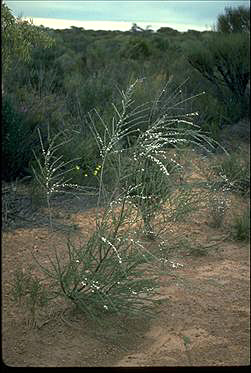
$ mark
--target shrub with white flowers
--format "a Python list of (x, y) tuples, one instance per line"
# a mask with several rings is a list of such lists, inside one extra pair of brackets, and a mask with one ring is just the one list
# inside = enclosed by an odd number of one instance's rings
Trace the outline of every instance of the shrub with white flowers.
[[(152, 273), (153, 268), (148, 265), (153, 260), (161, 263), (161, 259), (157, 257), (147, 249), (137, 229), (143, 219), (144, 231), (149, 238), (153, 238), (155, 233), (151, 224), (152, 220), (168, 199), (172, 201), (172, 194), (179, 186), (177, 179), (183, 171), (182, 167), (169, 153), (170, 147), (178, 149), (192, 144), (204, 148), (213, 147), (212, 143), (189, 118), (194, 115), (168, 116), (168, 108), (157, 118), (147, 106), (134, 107), (133, 94), (136, 86), (141, 81), (136, 81), (122, 94), (122, 105), (121, 110), (114, 105), (114, 116), (111, 123), (107, 123), (96, 112), (99, 126), (94, 117), (90, 115), (90, 127), (99, 147), (101, 161), (95, 176), (98, 180), (96, 224), (90, 237), (78, 247), (69, 239), (67, 256), (63, 258), (56, 252), (55, 259), (51, 258), (49, 268), (40, 265), (45, 274), (54, 281), (54, 295), (66, 298), (72, 302), (83, 312), (98, 321), (100, 315), (109, 311), (130, 315), (149, 313), (153, 300), (152, 295), (157, 292), (158, 285), (156, 273)], [(184, 211), (190, 192), (186, 190), (180, 197), (182, 202), (176, 204), (177, 209), (181, 206)], [(112, 170), (112, 177), (108, 185), (104, 180), (104, 175)], [(171, 261), (170, 268), (178, 268)], [(132, 134), (134, 138), (133, 144), (129, 141)], [(54, 182), (59, 179), (52, 173)], [(146, 130), (140, 129), (142, 124)]]

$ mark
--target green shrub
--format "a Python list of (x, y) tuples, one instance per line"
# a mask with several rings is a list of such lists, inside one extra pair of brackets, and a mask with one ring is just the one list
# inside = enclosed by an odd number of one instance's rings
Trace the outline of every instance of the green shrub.
[(76, 136), (73, 136), (71, 143), (64, 145), (62, 149), (63, 155), (65, 162), (71, 161), (74, 157), (78, 159), (72, 164), (72, 170), (68, 173), (68, 177), (70, 178), (72, 183), (80, 185), (97, 186), (98, 182), (96, 176), (97, 176), (95, 171), (97, 167), (101, 164), (100, 156), (98, 147), (91, 134), (89, 131), (85, 131), (84, 135), (79, 132)]
[(54, 40), (45, 32), (28, 20), (24, 20), (20, 17), (14, 17), (11, 10), (7, 6), (4, 2), (1, 2), (1, 22), (2, 40), (1, 47), (3, 62), (2, 66), (5, 79), (5, 75), (10, 69), (13, 62), (26, 62), (30, 61), (32, 49), (36, 46), (40, 46), (44, 48), (50, 47), (54, 44)]
[(169, 36), (175, 36), (179, 35), (179, 31), (176, 30), (169, 27), (161, 27), (161, 28), (157, 30), (157, 34), (158, 33)]
[(6, 181), (14, 180), (19, 177), (26, 175), (26, 169), (32, 154), (30, 143), (31, 130), (25, 118), (24, 113), (18, 112), (15, 108), (13, 102), (8, 95), (3, 96), (2, 109), (2, 160), (1, 177)]
[(152, 54), (148, 42), (142, 38), (133, 38), (129, 40), (128, 45), (127, 44), (122, 52), (122, 56), (127, 58), (136, 60), (139, 59), (143, 59), (148, 57)]
[[(172, 92), (166, 99), (168, 103), (161, 102), (161, 109), (155, 106), (160, 102), (161, 95), (152, 103), (147, 103), (135, 107), (133, 97), (139, 83), (143, 84), (142, 80), (138, 80), (129, 86), (125, 92), (121, 91), (122, 101), (120, 110), (114, 104), (115, 114), (111, 123), (107, 123), (99, 116), (101, 127), (96, 125), (96, 121), (92, 121), (92, 130), (99, 147), (101, 156), (107, 167), (102, 168), (102, 178), (106, 168), (113, 170), (114, 174), (110, 185), (105, 185), (106, 193), (109, 189), (113, 193), (121, 193), (120, 187), (123, 192), (127, 191), (127, 196), (137, 208), (144, 222), (145, 231), (152, 237), (153, 233), (151, 223), (156, 211), (160, 211), (163, 204), (172, 198), (172, 192), (178, 187), (177, 180), (182, 168), (180, 164), (174, 160), (169, 158), (166, 152), (171, 148), (182, 149), (190, 145), (203, 148), (208, 151), (207, 147), (213, 148), (213, 141), (203, 134), (199, 127), (193, 124), (192, 119), (196, 113), (184, 114), (178, 110), (177, 97), (173, 97)], [(175, 105), (178, 112), (175, 116)]]
[(42, 77), (39, 84), (35, 83), (30, 87), (23, 87), (16, 90), (15, 97), (17, 104), (18, 105), (25, 108), (25, 113), (26, 121), (33, 130), (34, 135), (31, 141), (37, 144), (37, 133), (34, 129), (39, 128), (46, 136), (46, 131), (49, 124), (52, 132), (56, 133), (64, 129), (71, 118), (65, 101), (64, 97), (57, 93), (51, 93), (51, 90), (46, 86), (45, 79), (42, 82)]
[(220, 100), (224, 103), (229, 113), (233, 116), (231, 119), (238, 120), (247, 114), (247, 100), (245, 94), (246, 89), (250, 75), (250, 48), (249, 35), (245, 33), (239, 34), (238, 33), (232, 34), (213, 33), (213, 35), (205, 41), (192, 43), (187, 51), (187, 58), (189, 63), (202, 74), (202, 76), (212, 83)]
[(226, 115), (226, 109), (221, 101), (207, 90), (205, 94), (198, 97), (197, 102), (196, 109), (200, 114), (199, 121), (201, 128), (211, 136), (215, 141), (220, 142), (220, 138), (222, 127), (225, 123), (228, 123)]
[(169, 48), (170, 44), (169, 40), (166, 37), (156, 36), (153, 39), (153, 45), (162, 52), (162, 53), (167, 51)]
[[(152, 230), (152, 221), (155, 214), (162, 214), (162, 207), (168, 200), (172, 202), (172, 191), (179, 186), (174, 180), (181, 172), (182, 166), (167, 154), (166, 147), (171, 146), (177, 149), (192, 145), (209, 149), (213, 147), (211, 140), (202, 133), (198, 127), (194, 125), (189, 115), (168, 115), (169, 106), (154, 117), (148, 107), (152, 103), (134, 107), (134, 95), (136, 87), (141, 81), (137, 80), (121, 93), (122, 99), (120, 107), (113, 104), (114, 113), (112, 119), (108, 122), (96, 111), (97, 120), (90, 114), (90, 128), (99, 150), (100, 164), (95, 170), (98, 182), (96, 190), (97, 198), (96, 220), (91, 234), (84, 243), (77, 245), (69, 239), (67, 245), (68, 252), (65, 256), (55, 252), (55, 257), (50, 257), (50, 263), (45, 267), (37, 261), (43, 271), (53, 282), (53, 297), (61, 297), (71, 302), (84, 313), (99, 322), (102, 314), (109, 312), (115, 312), (119, 314), (136, 315), (154, 314), (152, 296), (158, 289), (157, 276), (153, 274), (153, 267), (148, 265), (153, 260), (160, 264), (160, 259), (149, 251), (141, 237), (143, 227), (147, 237), (152, 238), (157, 233)], [(42, 154), (42, 161), (36, 157), (40, 172), (35, 172), (36, 179), (47, 195), (48, 208), (50, 208), (50, 195), (66, 187), (69, 181), (64, 181), (64, 176), (67, 171), (61, 155), (56, 152), (64, 143), (54, 145), (56, 139), (52, 137), (46, 150), (40, 135)], [(174, 206), (184, 205), (183, 210), (190, 211), (189, 198), (190, 189), (185, 187), (181, 202), (177, 196)], [(137, 134), (135, 143), (123, 148), (123, 140), (132, 134)], [(147, 130), (140, 130), (141, 121), (148, 123)], [(106, 183), (106, 172), (112, 173), (112, 178)], [(175, 211), (173, 218), (181, 218)], [(52, 229), (52, 215), (50, 215)], [(170, 207), (166, 213), (170, 213)]]
[(248, 7), (240, 6), (236, 8), (228, 7), (225, 8), (225, 14), (222, 14), (218, 16), (216, 28), (218, 32), (227, 33), (237, 33), (250, 32), (250, 10)]
[(41, 267), (48, 277), (52, 278), (55, 284), (54, 291), (55, 296), (62, 297), (76, 305), (78, 309), (89, 317), (94, 318), (99, 324), (101, 315), (109, 312), (129, 315), (130, 317), (139, 313), (143, 316), (146, 311), (147, 315), (151, 310), (149, 307), (154, 303), (150, 296), (156, 290), (157, 282), (152, 276), (147, 276), (142, 269), (143, 265), (149, 262), (153, 257), (146, 252), (142, 251), (140, 243), (128, 238), (128, 231), (122, 233), (117, 230), (121, 227), (127, 214), (125, 210), (121, 209), (117, 221), (114, 216), (111, 220), (105, 218), (102, 223), (102, 227), (96, 229), (89, 240), (84, 244), (77, 247), (72, 242), (68, 242), (68, 253), (65, 264), (57, 254), (54, 259), (51, 258), (51, 267)]
[(243, 215), (235, 217), (233, 226), (232, 227), (233, 235), (234, 239), (238, 240), (239, 241), (245, 241), (249, 239), (250, 237), (250, 207), (249, 207), (244, 211)]
[(221, 177), (221, 185), (225, 188), (238, 193), (244, 195), (248, 193), (250, 189), (250, 161), (249, 156), (241, 152), (236, 152), (229, 155), (226, 155), (221, 161), (214, 164), (213, 168), (216, 173)]

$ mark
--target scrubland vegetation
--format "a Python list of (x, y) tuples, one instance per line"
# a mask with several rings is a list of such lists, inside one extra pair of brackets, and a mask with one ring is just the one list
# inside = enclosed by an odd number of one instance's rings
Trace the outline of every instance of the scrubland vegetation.
[[(240, 148), (250, 135), (249, 118), (250, 46), (249, 21), (249, 10), (241, 7), (235, 12), (229, 8), (219, 19), (215, 30), (200, 32), (192, 30), (182, 33), (167, 27), (153, 33), (149, 28), (142, 30), (134, 24), (128, 32), (112, 31), (95, 31), (74, 27), (62, 31), (34, 26), (28, 22), (14, 19), (6, 5), (2, 5), (3, 98), (2, 107), (2, 180), (10, 185), (3, 207), (3, 219), (7, 228), (11, 210), (11, 197), (16, 183), (26, 182), (34, 202), (37, 198), (48, 213), (48, 229), (53, 230), (52, 201), (55, 195), (91, 196), (96, 198), (97, 215), (94, 229), (79, 247), (69, 239), (66, 243), (67, 250), (64, 258), (57, 252), (51, 254), (49, 267), (42, 265), (36, 256), (35, 260), (50, 283), (45, 291), (38, 279), (30, 278), (17, 272), (14, 288), (14, 300), (26, 297), (32, 310), (49, 300), (61, 297), (72, 302), (86, 314), (95, 318), (99, 312), (142, 312), (149, 303), (153, 304), (152, 295), (157, 284), (157, 276), (148, 269), (146, 277), (145, 267), (149, 262), (160, 263), (168, 259), (161, 256), (161, 245), (153, 252), (149, 251), (140, 237), (153, 241), (168, 231), (170, 222), (178, 221), (208, 202), (211, 210), (211, 225), (217, 229), (224, 226), (225, 211), (229, 206), (229, 193), (236, 193), (248, 204), (250, 183), (249, 155)], [(238, 215), (230, 228), (233, 239), (247, 240), (249, 236), (248, 208), (242, 217)], [(194, 157), (201, 162), (205, 178), (196, 180), (189, 178), (194, 170), (198, 170)]]

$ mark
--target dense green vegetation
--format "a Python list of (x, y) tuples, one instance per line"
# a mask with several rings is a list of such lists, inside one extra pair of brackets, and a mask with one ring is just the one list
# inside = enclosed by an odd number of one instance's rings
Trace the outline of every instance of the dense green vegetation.
[[(63, 30), (54, 30), (40, 26), (36, 27), (29, 22), (14, 18), (6, 5), (2, 4), (2, 39), (4, 92), (3, 97), (3, 168), (2, 177), (8, 181), (31, 173), (31, 167), (34, 160), (32, 149), (36, 151), (40, 145), (36, 129), (39, 129), (45, 142), (48, 125), (52, 134), (62, 130), (71, 136), (72, 142), (64, 147), (64, 161), (79, 157), (78, 165), (84, 173), (88, 167), (93, 167), (99, 154), (97, 146), (89, 137), (89, 113), (95, 109), (107, 124), (112, 120), (111, 102), (117, 105), (121, 102), (120, 92), (137, 79), (142, 79), (143, 83), (137, 87), (135, 106), (155, 100), (158, 91), (163, 93), (156, 104), (159, 111), (170, 104), (170, 113), (199, 112), (195, 123), (218, 140), (220, 129), (225, 126), (230, 126), (249, 114), (248, 96), (245, 91), (250, 77), (249, 18), (249, 11), (241, 6), (235, 10), (226, 9), (226, 14), (219, 16), (216, 31), (207, 31), (201, 32), (190, 30), (182, 33), (167, 27), (154, 32), (148, 28), (142, 29), (135, 24), (128, 32), (112, 31), (95, 31), (74, 27)], [(79, 175), (72, 175), (79, 182)], [(194, 100), (186, 99), (197, 95)], [(81, 181), (86, 183), (86, 177)]]

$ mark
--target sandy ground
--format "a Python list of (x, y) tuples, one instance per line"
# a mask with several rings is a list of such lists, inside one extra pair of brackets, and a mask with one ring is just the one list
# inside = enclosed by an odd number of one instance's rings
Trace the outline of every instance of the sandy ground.
[[(159, 273), (159, 293), (157, 297), (159, 301), (153, 319), (129, 318), (117, 316), (109, 316), (111, 323), (101, 329), (93, 322), (87, 320), (83, 314), (76, 313), (69, 304), (59, 304), (47, 315), (37, 313), (35, 322), (31, 322), (31, 317), (21, 306), (11, 301), (11, 291), (15, 270), (27, 271), (29, 267), (32, 271), (36, 271), (31, 253), (37, 254), (44, 264), (55, 247), (59, 250), (65, 245), (65, 236), (62, 229), (56, 231), (52, 234), (48, 234), (48, 226), (34, 214), (29, 223), (23, 220), (11, 228), (2, 232), (2, 358), (5, 365), (15, 367), (96, 367), (195, 366), (244, 366), (250, 364), (250, 252), (249, 243), (234, 242), (223, 230), (210, 227), (207, 216), (176, 225), (176, 231), (189, 238), (196, 244), (193, 249), (181, 244), (178, 249), (169, 253), (168, 259), (184, 265), (170, 271), (170, 267), (163, 267)], [(57, 219), (66, 227), (72, 218), (82, 232), (87, 231), (93, 227), (94, 211), (87, 204), (82, 211), (72, 211), (70, 215), (57, 211)], [(205, 250), (198, 250), (199, 242)], [(147, 247), (151, 250), (151, 242)]]

